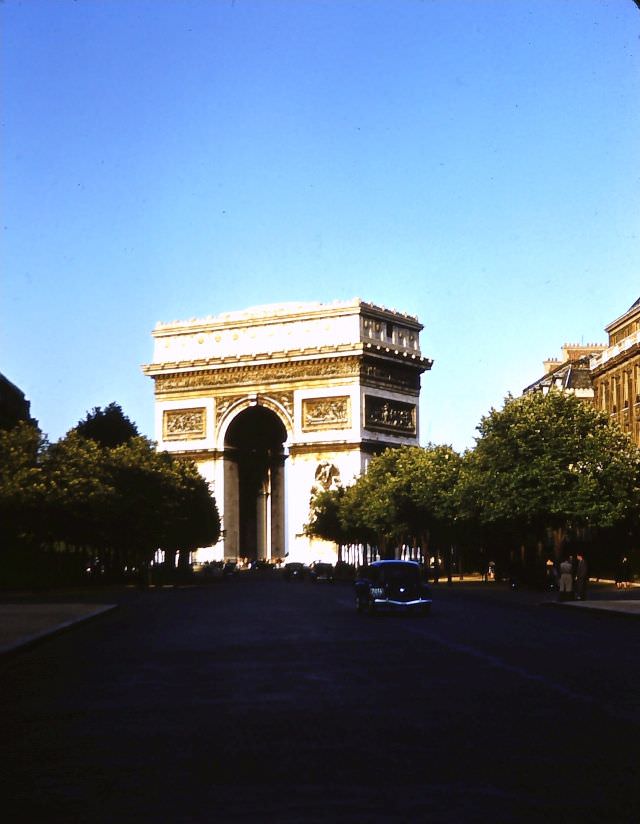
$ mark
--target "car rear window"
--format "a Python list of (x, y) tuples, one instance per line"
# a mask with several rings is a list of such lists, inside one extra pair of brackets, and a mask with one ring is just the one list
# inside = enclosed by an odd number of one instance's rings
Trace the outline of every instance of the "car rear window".
[(390, 584), (403, 582), (418, 582), (419, 578), (419, 569), (411, 565), (395, 565), (395, 564), (380, 568), (381, 577), (383, 581)]

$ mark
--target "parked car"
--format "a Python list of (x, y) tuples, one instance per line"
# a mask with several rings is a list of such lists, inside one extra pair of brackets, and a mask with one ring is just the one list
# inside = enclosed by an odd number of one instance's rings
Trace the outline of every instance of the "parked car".
[(223, 578), (224, 574), (224, 561), (213, 561), (208, 563), (202, 564), (199, 570), (194, 569), (194, 572), (196, 572), (204, 578), (210, 580), (219, 580)]
[(272, 572), (274, 568), (273, 564), (268, 561), (264, 559), (252, 559), (249, 564), (249, 570), (254, 573), (268, 574)]
[(419, 564), (412, 561), (389, 560), (374, 562), (365, 569), (354, 583), (356, 608), (361, 613), (365, 612), (372, 613), (386, 611), (394, 611), (413, 612), (424, 615), (430, 612), (432, 601), (430, 589), (424, 581)]
[(307, 569), (303, 563), (299, 562), (289, 562), (284, 565), (283, 574), (285, 580), (290, 581), (303, 581), (306, 575)]
[(333, 583), (334, 579), (334, 567), (331, 563), (317, 561), (317, 562), (312, 563), (309, 569), (309, 577), (312, 582), (324, 582)]

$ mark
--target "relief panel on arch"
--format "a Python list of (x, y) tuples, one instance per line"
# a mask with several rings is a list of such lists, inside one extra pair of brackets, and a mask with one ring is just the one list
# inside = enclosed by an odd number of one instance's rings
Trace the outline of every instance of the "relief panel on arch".
[(163, 440), (167, 441), (176, 440), (195, 440), (204, 439), (206, 435), (206, 409), (203, 407), (196, 408), (169, 410), (164, 410), (163, 415)]
[(365, 425), (367, 429), (390, 432), (403, 435), (416, 435), (416, 405), (371, 395), (365, 395)]
[(349, 396), (336, 396), (332, 397), (312, 398), (302, 399), (302, 430), (307, 432), (321, 430), (343, 429), (351, 427), (351, 400)]

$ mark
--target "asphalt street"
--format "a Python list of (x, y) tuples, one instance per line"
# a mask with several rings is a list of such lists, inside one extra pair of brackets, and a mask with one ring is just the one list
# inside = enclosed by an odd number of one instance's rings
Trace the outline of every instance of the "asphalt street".
[(249, 574), (204, 587), (108, 593), (119, 608), (0, 662), (3, 808), (12, 822), (224, 822), (228, 821), (283, 822), (511, 822), (552, 821), (635, 822), (640, 820), (637, 744), (640, 720), (640, 622), (599, 613), (555, 608), (532, 593), (501, 592), (482, 585), (435, 588), (433, 614), (425, 618), (356, 615), (350, 587), (252, 578)]

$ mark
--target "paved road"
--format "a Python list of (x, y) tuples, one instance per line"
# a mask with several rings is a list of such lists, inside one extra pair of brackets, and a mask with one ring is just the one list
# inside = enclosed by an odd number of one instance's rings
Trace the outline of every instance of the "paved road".
[(512, 592), (497, 598), (480, 587), (439, 587), (430, 618), (357, 616), (349, 588), (240, 578), (206, 588), (121, 593), (119, 609), (0, 663), (2, 735), (1, 792), (12, 821), (121, 822), (294, 822), (506, 822), (555, 821), (634, 822), (640, 820), (637, 744), (640, 722), (640, 626), (637, 621), (539, 605), (538, 599)]

